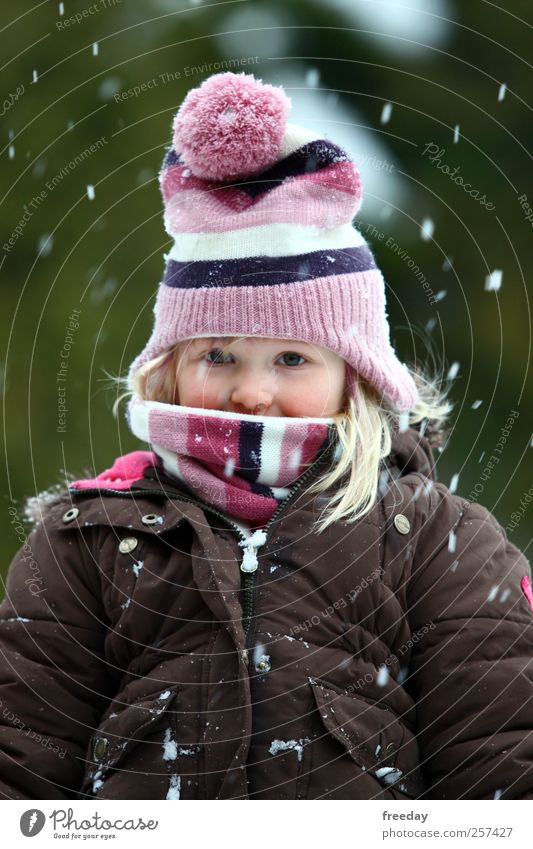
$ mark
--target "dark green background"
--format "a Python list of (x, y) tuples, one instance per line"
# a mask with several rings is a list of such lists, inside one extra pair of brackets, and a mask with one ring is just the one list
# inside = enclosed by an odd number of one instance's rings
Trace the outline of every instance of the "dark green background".
[[(313, 116), (313, 97), (337, 91), (340, 105), (386, 149), (404, 200), (387, 219), (387, 176), (358, 218), (387, 280), (388, 313), (399, 358), (408, 361), (428, 358), (428, 344), (445, 375), (453, 362), (461, 363), (450, 394), (456, 404), (449, 441), (438, 461), (438, 476), (446, 485), (459, 472), (458, 492), (468, 498), (497, 442), (512, 409), (520, 413), (479, 499), (505, 527), (531, 485), (531, 317), (526, 287), (532, 230), (518, 199), (524, 192), (533, 207), (528, 144), (531, 41), (530, 3), (510, 1), (502, 11), (490, 2), (447, 3), (447, 38), (437, 46), (395, 45), (393, 35), (371, 36), (363, 19), (357, 24), (357, 0), (349, 17), (339, 6), (295, 0), (209, 4), (118, 1), (66, 29), (57, 23), (92, 4), (67, 2), (60, 17), (57, 2), (44, 2), (33, 10), (12, 1), (2, 3), (2, 101), (23, 84), (24, 92), (2, 117), (1, 180), (3, 246), (35, 196), (77, 156), (103, 136), (106, 142), (48, 193), (9, 252), (0, 249), (2, 354), (5, 375), (3, 425), (6, 474), (1, 483), (3, 570), (20, 543), (10, 524), (8, 507), (62, 479), (64, 469), (78, 477), (91, 468), (101, 472), (117, 454), (142, 446), (110, 412), (114, 394), (106, 388), (106, 372), (123, 373), (150, 333), (153, 300), (170, 242), (164, 230), (157, 175), (170, 135), (171, 120), (188, 89), (199, 85), (214, 69), (186, 76), (186, 68), (258, 54), (260, 61), (241, 67), (267, 82), (282, 85), (296, 98), (307, 87), (309, 116)], [(74, 308), (82, 310), (68, 366), (66, 433), (58, 434), (56, 375), (68, 318)], [(490, 213), (421, 155), (428, 141), (445, 148), (445, 161), (496, 205)], [(446, 296), (432, 307), (409, 267), (384, 243), (391, 235), (421, 268), (435, 292), (446, 290)], [(508, 537), (528, 553), (533, 505)], [(117, 103), (112, 95), (157, 77), (158, 86)], [(504, 270), (500, 292), (484, 291), (485, 276), (494, 269)], [(422, 241), (419, 223), (427, 216), (435, 220), (434, 240)], [(232, 34), (243, 11), (251, 15), (248, 31)], [(394, 103), (390, 122), (380, 124), (381, 109), (386, 101)], [(39, 256), (39, 241), (53, 233), (52, 249)], [(371, 224), (386, 235), (380, 243), (369, 238)], [(87, 200), (86, 185), (95, 185), (95, 200)], [(460, 124), (460, 142), (453, 144), (454, 124)], [(507, 83), (505, 98), (498, 102), (499, 86)], [(452, 270), (443, 268), (445, 257), (453, 257)], [(92, 56), (92, 42), (99, 42), (98, 56)], [(163, 74), (175, 75), (175, 81), (161, 82)]]

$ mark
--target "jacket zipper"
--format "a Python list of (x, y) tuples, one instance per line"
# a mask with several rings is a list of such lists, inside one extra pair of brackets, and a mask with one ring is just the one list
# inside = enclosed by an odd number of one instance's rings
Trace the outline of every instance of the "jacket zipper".
[[(238, 526), (233, 523), (223, 514), (211, 506), (180, 494), (161, 489), (133, 488), (129, 490), (117, 490), (105, 489), (105, 494), (123, 497), (128, 494), (145, 496), (151, 494), (164, 495), (174, 500), (190, 503), (212, 513), (237, 532), (242, 541), (246, 543), (246, 538)], [(251, 573), (243, 573), (244, 579), (244, 585), (243, 624), (246, 641), (246, 648), (250, 649), (252, 633), (251, 624), (253, 615), (254, 601), (255, 572)], [(266, 534), (271, 525), (290, 504), (294, 496), (333, 446), (330, 442), (320, 454), (283, 501), (279, 505), (275, 512), (263, 530)], [(69, 492), (80, 492), (84, 494), (102, 494), (102, 488), (88, 488), (81, 490), (69, 490)]]
[[(244, 573), (244, 588), (243, 623), (246, 640), (245, 645), (246, 649), (250, 649), (253, 638), (253, 630), (252, 625), (254, 606), (254, 598), (255, 578), (256, 572)], [(294, 495), (299, 491), (305, 482), (326, 455), (332, 446), (328, 445), (309, 468), (302, 476), (286, 498), (282, 501), (273, 515), (265, 527), (263, 532), (267, 533), (271, 525), (288, 506), (293, 499)]]

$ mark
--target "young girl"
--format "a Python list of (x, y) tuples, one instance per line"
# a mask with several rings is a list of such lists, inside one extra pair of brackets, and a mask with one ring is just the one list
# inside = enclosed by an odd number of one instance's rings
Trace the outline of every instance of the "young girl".
[(213, 75), (187, 96), (175, 118), (173, 142), (160, 173), (167, 231), (175, 238), (157, 297), (153, 335), (128, 374), (130, 428), (149, 448), (118, 457), (106, 472), (71, 483), (66, 493), (29, 504), (37, 525), (12, 563), (0, 615), (1, 687), (0, 787), (5, 799), (533, 799), (533, 603), (527, 562), (489, 511), (458, 496), (437, 480), (432, 452), (451, 406), (423, 374), (400, 363), (390, 344), (382, 277), (364, 240), (350, 222), (360, 206), (361, 186), (356, 167), (342, 148), (286, 121), (289, 102), (284, 92), (242, 73)]

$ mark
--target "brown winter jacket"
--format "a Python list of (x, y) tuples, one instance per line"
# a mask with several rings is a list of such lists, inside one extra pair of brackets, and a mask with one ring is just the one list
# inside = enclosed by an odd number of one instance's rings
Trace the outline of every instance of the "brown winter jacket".
[(50, 507), (10, 566), (6, 599), (0, 607), (0, 794), (11, 799), (413, 799), (533, 799), (533, 614), (521, 582), (530, 572), (528, 563), (487, 509), (454, 495), (435, 479), (433, 455), (428, 440), (412, 428), (396, 436), (375, 507), (357, 523), (340, 522), (319, 535), (309, 532), (323, 505), (323, 496), (306, 495), (306, 485), (332, 461), (326, 451), (306, 473), (266, 527), (266, 542), (257, 551), (259, 570), (246, 576), (238, 569), (244, 553), (240, 531), (221, 515), (192, 498), (185, 487), (152, 469), (128, 491), (73, 492)]

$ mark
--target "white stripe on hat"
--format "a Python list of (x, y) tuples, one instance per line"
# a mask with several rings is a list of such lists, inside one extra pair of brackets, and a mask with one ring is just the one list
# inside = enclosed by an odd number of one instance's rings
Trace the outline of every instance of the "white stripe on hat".
[(236, 259), (252, 256), (291, 256), (318, 251), (343, 249), (365, 246), (366, 242), (361, 233), (348, 222), (334, 228), (326, 229), (315, 225), (309, 226), (284, 223), (279, 223), (239, 229), (222, 233), (182, 233), (176, 239), (165, 259), (182, 262)]

